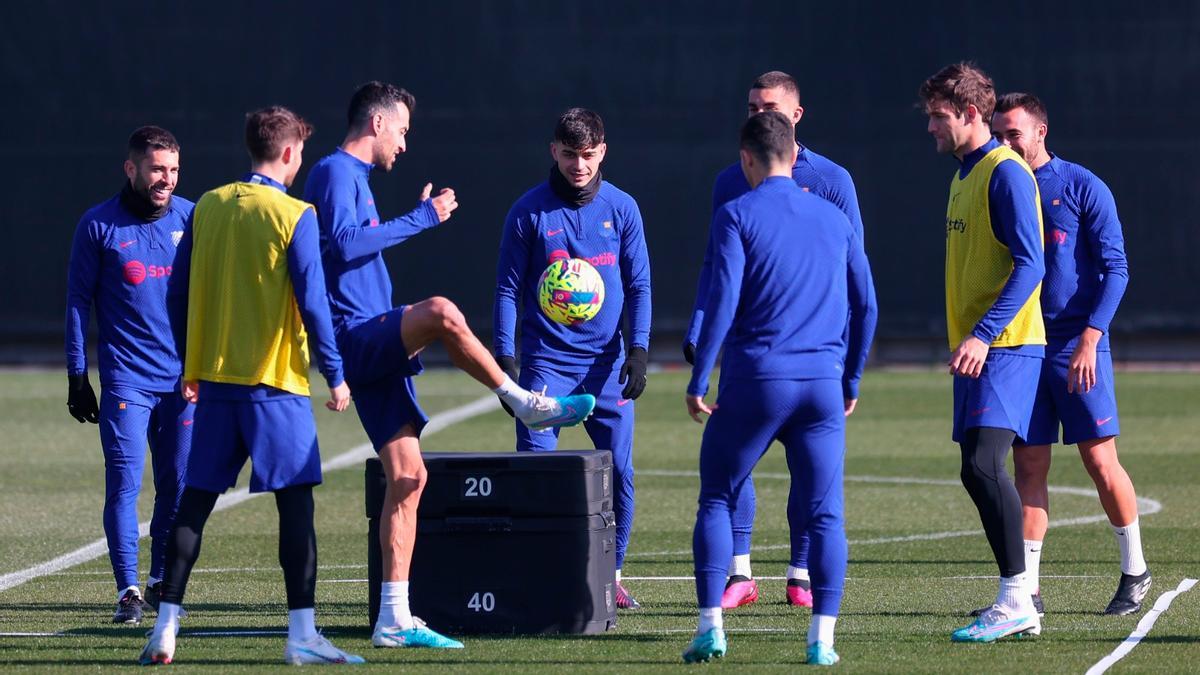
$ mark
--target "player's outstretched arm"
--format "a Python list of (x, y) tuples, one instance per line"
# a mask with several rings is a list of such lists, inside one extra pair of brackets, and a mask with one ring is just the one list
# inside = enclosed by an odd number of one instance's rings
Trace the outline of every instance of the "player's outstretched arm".
[[(432, 199), (424, 198), (413, 211), (385, 222), (360, 222), (357, 210), (357, 190), (353, 176), (346, 172), (321, 163), (313, 168), (305, 185), (304, 200), (316, 206), (321, 228), (331, 255), (344, 262), (380, 252), (440, 223), (445, 219)], [(458, 207), (451, 190), (449, 202)], [(440, 204), (445, 205), (445, 198), (439, 194)]]

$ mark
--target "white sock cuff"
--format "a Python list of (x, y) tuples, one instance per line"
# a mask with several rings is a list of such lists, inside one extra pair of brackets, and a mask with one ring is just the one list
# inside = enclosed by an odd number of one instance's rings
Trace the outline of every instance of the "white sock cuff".
[(787, 580), (810, 580), (809, 571), (805, 568), (800, 568), (789, 565), (786, 575)]
[(729, 576), (743, 576), (748, 578), (752, 578), (752, 573), (749, 553), (732, 556), (729, 572)]
[(711, 608), (700, 608), (699, 613), (699, 620), (697, 632), (701, 634), (706, 632), (714, 628), (723, 629), (723, 614), (720, 606)]

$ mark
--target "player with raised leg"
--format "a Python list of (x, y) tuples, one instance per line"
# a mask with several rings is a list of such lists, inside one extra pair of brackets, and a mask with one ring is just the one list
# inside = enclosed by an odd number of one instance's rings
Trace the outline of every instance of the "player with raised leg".
[[(803, 191), (791, 177), (796, 151), (791, 121), (778, 112), (767, 112), (748, 118), (741, 131), (741, 164), (752, 191), (718, 209), (710, 231), (712, 274), (691, 380), (685, 398), (688, 413), (699, 423), (701, 413), (710, 415), (700, 449), (700, 495), (693, 544), (699, 613), (696, 635), (682, 655), (686, 663), (706, 661), (727, 653), (721, 604), (733, 542), (731, 518), (739, 489), (775, 439), (783, 443), (798, 507), (788, 522), (793, 531), (810, 533), (814, 612), (807, 639), (807, 663), (832, 666), (840, 659), (834, 650), (834, 631), (843, 591), (848, 554), (843, 511), (845, 420), (856, 408), (859, 381), (874, 333), (877, 313), (869, 265), (860, 239), (844, 213), (827, 201)], [(718, 400), (711, 408), (704, 400), (717, 352), (724, 349)]]
[(1049, 498), (1047, 484), (1052, 444), (1058, 441), (1058, 428), (1061, 423), (1064, 444), (1076, 444), (1085, 468), (1092, 478), (1119, 545), (1121, 573), (1117, 591), (1103, 613), (1121, 615), (1139, 611), (1152, 581), (1142, 550), (1136, 496), (1132, 482), (1118, 459), (1116, 444), (1119, 427), (1108, 328), (1129, 280), (1121, 228), (1111, 190), (1097, 177), (1082, 166), (1064, 160), (1047, 150), (1048, 115), (1042, 102), (1033, 94), (1011, 93), (998, 99), (991, 129), (998, 140), (1019, 153), (1032, 168), (1039, 187), (1045, 232), (1046, 271), (1041, 299), (1048, 344), (1028, 434), (1014, 449), (1015, 483), (1023, 505), (1025, 562), (1036, 602), (1042, 611), (1038, 577), (1042, 545), (1048, 526)]
[[(150, 523), (151, 551), (145, 602), (156, 606), (166, 558), (167, 542), (182, 492), (191, 439), (193, 407), (178, 394), (180, 363), (171, 333), (167, 308), (167, 284), (175, 264), (177, 247), (194, 204), (174, 195), (179, 173), (179, 143), (168, 130), (148, 125), (132, 133), (124, 166), (126, 179), (119, 194), (87, 211), (76, 228), (69, 267), (66, 324), (66, 351), (69, 386), (68, 411), (79, 422), (98, 423), (105, 464), (104, 528), (117, 589), (117, 606), (112, 622), (134, 625), (142, 621), (144, 602), (138, 586), (139, 534), (137, 504), (149, 440), (155, 490), (153, 515)], [(97, 310), (99, 371), (102, 393), (99, 405), (88, 378), (86, 341), (92, 304)]]
[(953, 155), (960, 164), (951, 181), (945, 226), (946, 255), (945, 286), (950, 357), (948, 370), (953, 376), (954, 415), (952, 437), (961, 450), (961, 480), (977, 509), (999, 570), (999, 591), (992, 606), (969, 625), (954, 631), (950, 639), (957, 642), (990, 642), (1009, 635), (1041, 632), (1041, 623), (1031, 598), (1022, 549), (1021, 503), (1015, 487), (1005, 468), (1005, 458), (1014, 440), (1027, 434), (1046, 342), (1039, 300), (1043, 271), (1042, 226), (1037, 187), (1033, 174), (1021, 157), (992, 138), (989, 125), (995, 101), (993, 82), (982, 70), (965, 62), (945, 67), (922, 84), (919, 93), (938, 152)]
[[(639, 208), (633, 198), (602, 178), (600, 168), (607, 149), (603, 123), (598, 113), (573, 107), (558, 119), (550, 149), (554, 162), (548, 179), (524, 194), (514, 205), (506, 218), (497, 270), (494, 316), (494, 347), (498, 362), (525, 388), (557, 395), (591, 391), (597, 398), (595, 414), (584, 426), (596, 448), (612, 450), (616, 531), (616, 606), (628, 610), (641, 606), (620, 581), (634, 515), (634, 472), (632, 459), (635, 403), (645, 388), (651, 313), (650, 269)], [(603, 280), (605, 295), (597, 316), (576, 325), (557, 324), (539, 310), (538, 281), (548, 265), (563, 258), (587, 259)], [(558, 433), (536, 433), (520, 422), (516, 426), (517, 451), (550, 451), (556, 448)], [(518, 313), (522, 314), (521, 370), (516, 372), (516, 328)], [(621, 326), (627, 314), (631, 330), (626, 351)]]
[(428, 419), (418, 404), (412, 377), (423, 371), (418, 353), (435, 341), (445, 348), (453, 364), (495, 393), (531, 428), (577, 425), (589, 415), (596, 401), (589, 394), (555, 399), (520, 388), (505, 373), (471, 331), (459, 309), (447, 298), (433, 297), (414, 304), (392, 307), (392, 283), (381, 251), (447, 220), (458, 205), (454, 191), (447, 188), (432, 196), (432, 185), (425, 185), (419, 205), (408, 214), (382, 222), (367, 179), (375, 166), (389, 172), (405, 146), (415, 99), (408, 91), (375, 80), (361, 86), (351, 98), (348, 113), (349, 129), (341, 147), (318, 162), (308, 175), (304, 199), (317, 207), (323, 259), (337, 343), (345, 361), (346, 379), (355, 391), (355, 406), (364, 428), (382, 462), (387, 481), (381, 524), (383, 571), (380, 613), (371, 642), (378, 647), (423, 647), (462, 648), (462, 644), (430, 629), (409, 611), (408, 578), (416, 529), (418, 504), (427, 476), (418, 439)]
[[(797, 158), (791, 169), (792, 179), (805, 191), (826, 199), (843, 211), (863, 241), (863, 228), (855, 187), (850, 174), (842, 167), (797, 141)], [(759, 597), (757, 582), (753, 577), (750, 558), (753, 527), (756, 513), (756, 494), (752, 475), (739, 489), (737, 505), (732, 515), (734, 546), (726, 589), (722, 598), (722, 608), (730, 609), (754, 603)], [(750, 116), (766, 111), (775, 111), (785, 115), (795, 128), (805, 111), (800, 104), (798, 85), (793, 77), (781, 71), (771, 71), (756, 77), (748, 94), (747, 112)], [(791, 558), (786, 574), (785, 598), (789, 605), (812, 607), (812, 598), (808, 566), (809, 537), (807, 533), (792, 531)], [(694, 363), (695, 346), (703, 319), (711, 271), (711, 252), (707, 250), (699, 281), (696, 302), (683, 346), (684, 358), (690, 364)], [(713, 214), (726, 203), (750, 191), (750, 186), (738, 161), (718, 174), (713, 189)], [(789, 518), (798, 507), (795, 494), (789, 493)]]
[(334, 339), (321, 266), (316, 218), (311, 206), (285, 194), (302, 164), (303, 147), (313, 128), (291, 110), (271, 106), (246, 116), (246, 142), (252, 170), (240, 180), (207, 192), (200, 200), (183, 238), (169, 294), (172, 328), (184, 362), (183, 396), (196, 404), (194, 447), (186, 473), (186, 484), (168, 549), (158, 618), (139, 659), (143, 665), (168, 664), (174, 660), (179, 612), (190, 574), (200, 552), (203, 530), (220, 494), (234, 485), (247, 459), (251, 459), (250, 492), (273, 492), (279, 517), (279, 558), (287, 590), (288, 630), (283, 660), (290, 664), (363, 663), (360, 657), (341, 651), (316, 631), (315, 620), (317, 551), (312, 490), (322, 481), (321, 462), (309, 393), (309, 342), (317, 349), (319, 369), (330, 389), (329, 409), (342, 412), (351, 402)]

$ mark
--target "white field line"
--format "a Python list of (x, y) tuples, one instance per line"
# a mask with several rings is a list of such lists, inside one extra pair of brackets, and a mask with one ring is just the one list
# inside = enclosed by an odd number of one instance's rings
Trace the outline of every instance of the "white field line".
[[(75, 550), (45, 562), (11, 573), (0, 575), (0, 593), (34, 579), (54, 573), (94, 559), (107, 553), (106, 539), (101, 538)], [(500, 408), (498, 400), (493, 394), (432, 416), (421, 435), (426, 437), (467, 419)], [(356, 446), (322, 463), (322, 472), (329, 472), (359, 463), (374, 455), (373, 447), (368, 443)], [(218, 500), (213, 512), (226, 510), (265, 493), (250, 493), (247, 487), (222, 495)], [(145, 538), (149, 532), (149, 521), (139, 523), (139, 537)]]
[(1175, 590), (1166, 592), (1159, 596), (1152, 609), (1143, 616), (1131, 634), (1109, 654), (1086, 671), (1085, 675), (1099, 675), (1107, 670), (1134, 649), (1149, 632), (1161, 614), (1165, 612), (1176, 597), (1189, 590), (1197, 583), (1197, 579), (1183, 579)]
[[(983, 535), (982, 529), (972, 529), (853, 540), (849, 540), (849, 545), (866, 545), (938, 540), (959, 537)], [(849, 475), (844, 478), (845, 482), (907, 485), (911, 484), (953, 487), (961, 487), (960, 481), (935, 479)], [(1107, 521), (1107, 515), (1099, 515), (1050, 520), (1049, 527), (1061, 527), (1088, 524)], [(1096, 498), (1095, 489), (1061, 486), (1048, 486), (1049, 493)], [(643, 476), (693, 478), (698, 478), (698, 473), (694, 471), (662, 470), (643, 470), (636, 473)], [(1144, 497), (1138, 497), (1139, 518), (1160, 512), (1163, 508), (1160, 501)], [(641, 558), (667, 556), (690, 555), (692, 550), (682, 550), (643, 552), (630, 552), (626, 558)], [(784, 473), (756, 472), (753, 476), (757, 479), (790, 480), (790, 474)], [(753, 551), (786, 550), (791, 549), (789, 544), (752, 546)]]

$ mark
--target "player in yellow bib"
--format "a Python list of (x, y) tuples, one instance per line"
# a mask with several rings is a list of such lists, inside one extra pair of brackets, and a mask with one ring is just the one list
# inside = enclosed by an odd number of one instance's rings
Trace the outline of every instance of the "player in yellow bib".
[(1044, 268), (1041, 215), (1037, 184), (1031, 171), (1019, 155), (992, 139), (989, 124), (995, 103), (995, 91), (989, 76), (971, 64), (960, 63), (945, 67), (922, 84), (919, 91), (939, 153), (953, 154), (960, 165), (951, 181), (945, 224), (946, 250), (945, 281), (950, 373), (954, 376), (954, 416), (952, 438), (961, 446), (961, 480), (976, 506), (999, 570), (1000, 588), (994, 604), (969, 625), (954, 631), (952, 640), (960, 642), (990, 642), (1009, 635), (1041, 632), (1040, 617), (1033, 603), (1024, 565), (1021, 501), (1004, 463), (1014, 440), (1027, 434), (1046, 341), (1039, 299)]
[(144, 665), (172, 663), (178, 619), (189, 576), (200, 552), (203, 530), (220, 494), (234, 485), (247, 459), (251, 462), (250, 492), (273, 492), (279, 516), (279, 558), (285, 581), (289, 621), (283, 659), (289, 664), (363, 663), (363, 658), (339, 650), (315, 630), (317, 553), (312, 490), (322, 479), (317, 435), (309, 397), (309, 344), (315, 348), (320, 371), (331, 393), (326, 407), (341, 412), (349, 405), (350, 396), (331, 323), (320, 257), (317, 221), (312, 206), (285, 194), (301, 167), (304, 143), (313, 128), (287, 108), (271, 106), (246, 116), (246, 141), (252, 169), (239, 180), (209, 191), (200, 199), (183, 235), (168, 296), (172, 328), (184, 364), (182, 392), (187, 401), (196, 403), (195, 431), (183, 495), (168, 546), (159, 615), (139, 660)]

